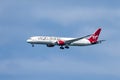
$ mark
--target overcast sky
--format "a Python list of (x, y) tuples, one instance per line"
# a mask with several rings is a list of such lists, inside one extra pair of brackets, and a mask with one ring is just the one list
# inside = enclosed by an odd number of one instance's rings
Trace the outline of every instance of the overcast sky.
[[(120, 0), (101, 0), (99, 1), (89, 0), (36, 0), (0, 0), (0, 37), (1, 35), (0, 42), (0, 80), (120, 80), (120, 4)], [(85, 47), (71, 47), (67, 50), (60, 50), (58, 46), (52, 48), (48, 48), (45, 46), (40, 45), (36, 45), (33, 49), (30, 44), (26, 43), (26, 40), (30, 37), (36, 35), (56, 36), (71, 37), (81, 37), (93, 33), (98, 27), (102, 27), (102, 32), (99, 39), (103, 39), (107, 41), (97, 45)]]

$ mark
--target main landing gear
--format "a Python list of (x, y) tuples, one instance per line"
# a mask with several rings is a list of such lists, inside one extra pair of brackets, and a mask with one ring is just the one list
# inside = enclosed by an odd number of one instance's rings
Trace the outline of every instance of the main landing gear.
[(64, 49), (63, 45), (62, 47), (61, 45), (60, 49)]
[(66, 47), (61, 46), (60, 49), (65, 49), (63, 48), (69, 49), (69, 46), (64, 46)]
[(66, 49), (69, 49), (69, 46), (65, 46)]

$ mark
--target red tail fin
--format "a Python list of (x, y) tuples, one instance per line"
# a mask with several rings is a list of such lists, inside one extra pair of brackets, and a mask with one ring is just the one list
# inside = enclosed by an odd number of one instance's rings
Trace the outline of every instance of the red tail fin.
[(92, 43), (93, 43), (97, 42), (99, 35), (101, 31), (101, 28), (100, 28), (93, 34), (92, 34), (88, 40)]

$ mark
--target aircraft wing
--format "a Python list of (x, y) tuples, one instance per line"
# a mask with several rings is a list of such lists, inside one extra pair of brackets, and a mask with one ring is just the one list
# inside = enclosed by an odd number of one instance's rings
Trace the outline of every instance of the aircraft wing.
[(91, 36), (91, 34), (89, 35), (78, 38), (65, 41), (65, 44), (71, 44), (71, 43), (79, 40), (87, 37)]

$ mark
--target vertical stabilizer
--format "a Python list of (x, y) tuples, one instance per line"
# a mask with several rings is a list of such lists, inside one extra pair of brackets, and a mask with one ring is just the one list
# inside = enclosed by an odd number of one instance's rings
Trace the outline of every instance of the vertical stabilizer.
[(99, 28), (95, 33), (91, 35), (88, 39), (91, 43), (96, 43), (98, 39), (99, 35), (101, 31), (101, 28)]

